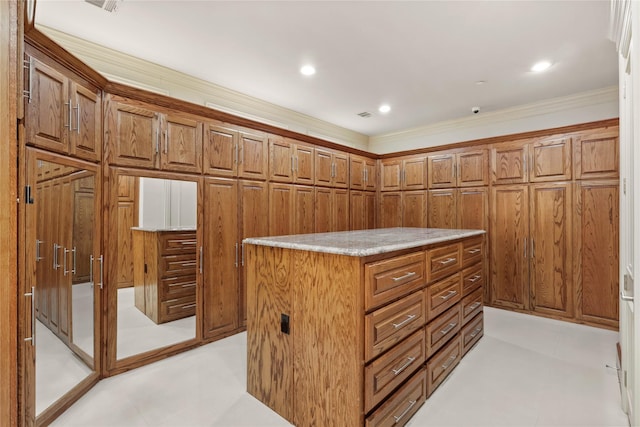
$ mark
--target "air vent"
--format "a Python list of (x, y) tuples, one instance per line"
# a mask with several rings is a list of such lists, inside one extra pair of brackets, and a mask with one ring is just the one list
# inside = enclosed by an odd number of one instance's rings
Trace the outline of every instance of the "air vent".
[(369, 112), (365, 112), (367, 111), (359, 113), (357, 115), (363, 118), (367, 118), (372, 116), (373, 115)]
[(88, 3), (98, 7), (109, 12), (115, 12), (117, 9), (118, 3), (123, 0), (86, 0), (84, 1)]

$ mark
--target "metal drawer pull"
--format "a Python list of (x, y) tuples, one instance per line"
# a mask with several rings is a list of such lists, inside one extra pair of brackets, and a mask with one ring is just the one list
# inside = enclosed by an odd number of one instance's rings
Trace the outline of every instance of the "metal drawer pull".
[(31, 337), (24, 338), (24, 341), (30, 341), (32, 346), (35, 346), (35, 330), (36, 326), (35, 313), (35, 296), (34, 287), (31, 287), (31, 292), (23, 294), (26, 297), (31, 297)]
[(448, 258), (448, 259), (441, 261), (438, 262), (442, 265), (446, 265), (456, 261), (456, 258)]
[(94, 283), (93, 270), (94, 258), (93, 254), (90, 254), (89, 273), (89, 279), (91, 286), (90, 284), (91, 289), (93, 289)]
[(412, 400), (414, 401), (409, 401), (409, 405), (400, 415), (396, 416), (394, 416), (395, 423), (398, 423), (413, 407), (417, 402), (416, 400)]
[(480, 328), (475, 329), (473, 333), (470, 334), (470, 337), (473, 338), (477, 336), (478, 334), (482, 329), (482, 327), (478, 327)]
[(77, 132), (77, 134), (80, 134), (80, 106), (78, 102), (76, 107), (73, 108), (76, 110), (76, 114), (77, 128), (75, 129)]
[(471, 254), (475, 254), (482, 251), (480, 250), (482, 249), (478, 249), (477, 248), (473, 249), (470, 249), (466, 251)]
[(234, 266), (237, 267), (238, 267), (238, 243), (235, 243), (235, 259)]
[(100, 289), (103, 289), (103, 262), (104, 260), (103, 255), (100, 255), (100, 257), (98, 259), (100, 263), (99, 275), (100, 279)]
[(189, 284), (184, 284), (180, 286), (183, 288), (193, 287), (197, 284), (195, 283), (191, 283)]
[(66, 276), (69, 272), (69, 270), (67, 268), (67, 254), (71, 251), (66, 248), (64, 248), (63, 251), (63, 275)]
[(453, 362), (458, 357), (455, 355), (448, 358), (446, 363), (442, 365), (442, 368), (446, 370)]
[(409, 272), (399, 277), (393, 277), (392, 280), (396, 282), (399, 281), (412, 277), (416, 275), (416, 272)]
[(36, 261), (40, 261), (41, 260), (45, 258), (41, 256), (40, 249), (40, 245), (45, 242), (36, 238)]
[(413, 315), (407, 315), (407, 318), (403, 321), (397, 324), (395, 323), (392, 324), (396, 329), (411, 321), (417, 317), (418, 316), (411, 314)]
[(200, 274), (203, 274), (203, 248), (204, 247), (200, 246), (199, 253), (199, 262), (200, 260), (199, 270)]
[(197, 261), (191, 261), (193, 262), (182, 263), (181, 266), (185, 267), (189, 267), (193, 266), (195, 267), (197, 263), (195, 262)]
[(414, 357), (408, 357), (407, 360), (407, 362), (399, 368), (397, 369), (392, 369), (392, 371), (396, 376), (406, 369), (409, 365), (411, 365), (416, 358)]
[(72, 130), (71, 124), (72, 120), (72, 111), (71, 100), (68, 101), (70, 102), (66, 102), (63, 104), (68, 106), (68, 120), (67, 124), (64, 125), (64, 127), (70, 129), (68, 130)]
[(471, 278), (470, 278), (466, 280), (470, 282), (473, 283), (480, 279), (481, 277), (480, 275), (476, 275)]
[(194, 303), (192, 304), (191, 304), (183, 306), (182, 307), (183, 310), (192, 308), (196, 306), (196, 304)]
[(472, 304), (469, 308), (471, 310), (473, 310), (480, 306), (481, 304), (480, 302), (476, 302)]
[(183, 245), (196, 245), (196, 241), (180, 241), (180, 244)]
[(58, 249), (60, 249), (63, 247), (54, 242), (53, 247), (53, 268), (54, 270), (58, 270), (61, 266), (58, 262), (59, 258), (58, 257)]
[(456, 327), (457, 323), (450, 323), (446, 328), (440, 331), (441, 334), (444, 335), (445, 335)]
[(632, 296), (626, 296), (621, 290), (620, 294), (620, 298), (624, 301), (634, 301), (634, 297)]
[(457, 294), (457, 291), (453, 290), (452, 291), (448, 291), (450, 292), (446, 295), (442, 296), (440, 296), (441, 299), (446, 300), (452, 297)]
[(73, 255), (72, 269), (71, 271), (73, 275), (76, 275), (77, 267), (76, 269), (77, 263), (77, 252), (76, 247), (73, 247), (73, 249), (71, 251)]

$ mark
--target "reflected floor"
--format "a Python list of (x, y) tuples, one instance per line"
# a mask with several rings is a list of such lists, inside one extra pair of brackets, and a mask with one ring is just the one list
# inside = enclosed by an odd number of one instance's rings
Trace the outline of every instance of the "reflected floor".
[(117, 342), (117, 359), (123, 358), (195, 338), (196, 329), (195, 316), (193, 316), (157, 325), (137, 308), (134, 301), (134, 287), (118, 289), (118, 319)]
[(93, 337), (94, 327), (93, 284), (88, 283), (74, 284), (72, 287), (72, 311), (73, 343), (88, 355), (92, 357), (94, 344)]

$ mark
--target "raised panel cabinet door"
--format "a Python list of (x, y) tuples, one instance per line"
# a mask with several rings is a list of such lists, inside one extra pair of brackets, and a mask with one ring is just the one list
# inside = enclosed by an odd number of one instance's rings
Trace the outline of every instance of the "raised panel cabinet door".
[(402, 227), (416, 227), (423, 228), (427, 227), (427, 190), (418, 190), (416, 191), (409, 191), (403, 192), (402, 199)]
[(365, 159), (359, 156), (351, 155), (349, 160), (350, 166), (350, 189), (355, 190), (364, 190), (365, 184)]
[(330, 232), (332, 227), (333, 197), (333, 193), (330, 188), (315, 187), (314, 208), (315, 215), (314, 222), (315, 222), (314, 231), (316, 233)]
[(207, 178), (205, 182), (204, 203), (204, 223), (203, 270), (204, 274), (203, 299), (203, 316), (204, 338), (212, 338), (233, 331), (238, 327), (239, 291), (238, 270), (240, 251), (238, 240), (238, 185), (235, 180), (219, 178)]
[(427, 171), (427, 157), (417, 157), (415, 158), (407, 159), (403, 160), (402, 185), (402, 189), (407, 190), (411, 190), (426, 189)]
[(365, 229), (372, 229), (376, 228), (377, 220), (377, 200), (376, 193), (372, 192), (365, 192)]
[(350, 193), (350, 230), (361, 230), (365, 229), (365, 193), (361, 191), (356, 191), (352, 190)]
[(572, 156), (571, 137), (565, 137), (563, 138), (557, 138), (545, 139), (533, 142), (530, 146), (531, 156), (531, 170), (529, 176), (530, 182), (562, 181), (565, 180), (571, 180), (572, 176), (571, 159)]
[(349, 206), (349, 191), (345, 189), (334, 189), (332, 192), (332, 218), (331, 231), (345, 231), (349, 230), (349, 213), (350, 215)]
[(203, 163), (204, 173), (207, 174), (228, 177), (232, 177), (237, 176), (238, 166), (238, 133), (235, 131), (216, 124), (206, 123), (204, 129), (205, 129), (203, 145), (203, 152), (204, 156)]
[(333, 154), (333, 165), (334, 170), (332, 183), (333, 187), (338, 188), (348, 188), (349, 184), (349, 157), (347, 153), (337, 152)]
[(324, 186), (331, 186), (333, 181), (333, 164), (332, 153), (326, 150), (315, 148), (315, 185)]
[(71, 125), (71, 102), (69, 98), (68, 79), (61, 73), (32, 57), (30, 61), (31, 91), (30, 101), (26, 103), (26, 115), (27, 143), (62, 153), (67, 153), (69, 149), (68, 131)]
[(365, 159), (365, 163), (364, 167), (365, 177), (364, 189), (368, 191), (376, 191), (378, 184), (378, 164), (377, 160), (371, 159)]
[(268, 217), (269, 223), (269, 235), (274, 236), (294, 234), (294, 186), (289, 184), (269, 183), (269, 205), (268, 209), (269, 213)]
[(528, 151), (528, 144), (524, 141), (507, 144), (501, 144), (494, 146), (491, 150), (491, 175), (493, 184), (509, 184), (524, 183), (528, 181), (527, 165)]
[(427, 157), (428, 161), (428, 165), (427, 169), (428, 173), (428, 189), (441, 188), (451, 188), (456, 186), (455, 171), (455, 164), (456, 158), (455, 154), (441, 154), (437, 155), (431, 155)]
[(384, 192), (380, 194), (380, 209), (379, 224), (380, 228), (402, 227), (402, 192)]
[(293, 144), (281, 138), (273, 137), (268, 137), (269, 149), (269, 180), (275, 182), (282, 182), (289, 183), (293, 182), (294, 166), (295, 158), (293, 152)]
[(294, 165), (295, 165), (294, 174), (294, 183), (300, 184), (313, 185), (315, 181), (315, 149), (310, 146), (298, 144), (295, 144), (294, 153), (295, 160)]
[(575, 231), (574, 235), (575, 275), (577, 290), (576, 312), (577, 319), (618, 328), (619, 278), (619, 180), (576, 182)]
[(74, 184), (72, 179), (65, 178), (60, 186), (60, 220), (58, 232), (60, 241), (63, 247), (60, 252), (62, 268), (59, 278), (58, 295), (57, 306), (58, 304), (58, 335), (64, 343), (69, 343), (71, 330), (71, 290), (73, 273), (72, 272), (73, 225), (74, 209), (73, 199), (74, 195)]
[(491, 243), (491, 305), (522, 309), (529, 309), (528, 264), (529, 259), (528, 250), (529, 222), (528, 205), (528, 185), (516, 185), (493, 187), (491, 197), (491, 231), (490, 235)]
[(140, 103), (121, 102), (114, 96), (107, 98), (105, 132), (105, 137), (109, 152), (107, 160), (111, 164), (140, 167), (155, 168), (157, 155), (159, 153), (160, 133), (159, 124), (160, 120), (157, 112)]
[(402, 160), (382, 160), (380, 164), (381, 184), (381, 191), (397, 191), (401, 190), (400, 185), (402, 164)]
[(484, 186), (489, 184), (488, 151), (485, 149), (477, 150), (467, 151), (456, 154), (456, 185), (459, 187)]
[(458, 190), (458, 194), (456, 206), (457, 216), (457, 228), (464, 229), (480, 229), (488, 232), (489, 228), (489, 205), (488, 188), (484, 187), (478, 187), (474, 188), (463, 188)]
[(161, 168), (165, 170), (170, 170), (182, 172), (202, 173), (202, 167), (203, 125), (200, 121), (190, 118), (167, 114), (164, 118), (164, 126), (162, 137)]
[(268, 138), (264, 135), (259, 135), (240, 132), (239, 137), (239, 155), (238, 176), (242, 178), (256, 179), (261, 180), (266, 180), (268, 176)]
[(581, 179), (604, 178), (617, 178), (619, 175), (619, 135), (618, 126), (589, 132), (577, 136), (574, 142), (574, 157), (575, 179)]
[(119, 175), (118, 179), (117, 218), (117, 242), (119, 250), (117, 252), (117, 274), (116, 279), (118, 288), (130, 287), (133, 286), (133, 279), (134, 269), (133, 260), (132, 227), (138, 226), (138, 179), (133, 176)]
[(428, 190), (428, 202), (427, 200), (428, 214), (427, 223), (429, 228), (456, 228), (457, 224), (456, 195), (456, 189), (447, 189), (445, 190)]
[(572, 183), (567, 183), (534, 184), (530, 188), (530, 232), (529, 255), (531, 260), (530, 281), (531, 299), (530, 309), (537, 312), (565, 317), (573, 317), (573, 293), (572, 251), (573, 247), (572, 236)]
[(72, 119), (72, 124), (70, 132), (70, 144), (71, 154), (84, 159), (92, 161), (100, 161), (102, 154), (102, 114), (101, 91), (96, 89), (89, 89), (76, 83), (71, 83)]
[(294, 195), (294, 205), (293, 209), (294, 213), (293, 218), (294, 216), (293, 234), (309, 234), (314, 232), (314, 203), (315, 199), (314, 188), (311, 186), (302, 186), (296, 185), (293, 187)]

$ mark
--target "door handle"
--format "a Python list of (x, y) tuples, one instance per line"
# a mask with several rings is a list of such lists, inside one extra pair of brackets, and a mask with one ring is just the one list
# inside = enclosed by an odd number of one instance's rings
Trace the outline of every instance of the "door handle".
[(626, 296), (622, 290), (620, 293), (620, 298), (624, 301), (629, 301), (633, 302), (634, 301), (634, 297), (632, 296)]

